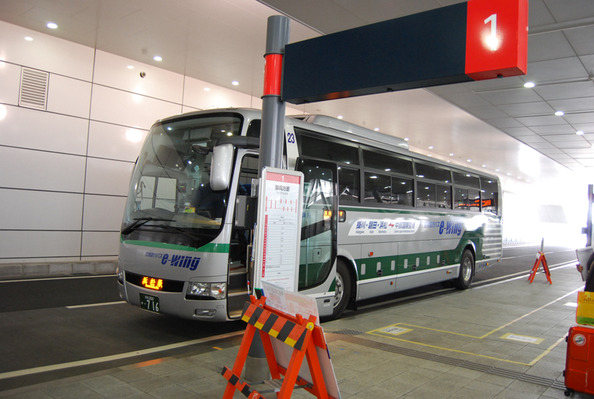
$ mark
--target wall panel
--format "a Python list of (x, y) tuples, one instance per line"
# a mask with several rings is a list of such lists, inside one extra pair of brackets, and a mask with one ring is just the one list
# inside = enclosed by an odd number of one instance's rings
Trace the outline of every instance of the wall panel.
[(0, 189), (0, 196), (2, 203), (0, 210), (0, 220), (2, 220), (2, 229), (11, 230), (80, 230), (82, 213), (82, 194), (63, 193), (23, 190)]
[(126, 201), (125, 197), (115, 197), (92, 195), (85, 195), (83, 223), (83, 231), (119, 231), (121, 227), (122, 216)]
[(114, 159), (131, 162), (135, 162), (148, 132), (148, 130), (138, 129), (94, 121), (91, 121), (89, 131), (89, 142), (88, 155), (93, 157)]
[[(154, 66), (141, 63), (112, 54), (98, 50), (96, 56), (94, 78), (94, 83), (109, 87), (116, 88), (149, 97), (156, 98), (175, 103), (181, 104), (182, 100), (183, 80), (183, 75), (177, 74)], [(143, 79), (140, 75), (141, 71), (146, 75)]]
[(81, 232), (61, 231), (0, 231), (0, 260), (10, 260), (15, 261), (24, 260), (32, 262), (47, 260), (61, 261), (65, 258), (74, 259), (78, 258), (80, 253), (81, 236)]
[(15, 105), (18, 104), (20, 81), (21, 67), (19, 66), (0, 61), (0, 103)]
[(103, 194), (115, 196), (126, 196), (128, 192), (128, 187), (132, 169), (134, 165), (132, 163), (92, 158), (88, 158), (86, 178), (86, 184), (85, 191), (89, 194)]
[[(0, 21), (0, 59), (8, 62), (88, 81), (92, 81), (92, 76), (94, 57), (94, 49), (61, 39)], [(33, 41), (24, 40), (25, 35), (32, 37)]]
[(88, 119), (75, 118), (26, 108), (11, 106), (5, 106), (5, 117), (0, 122), (0, 145), (11, 146), (80, 155), (85, 155), (87, 143)]
[(91, 83), (54, 74), (50, 74), (47, 108), (48, 111), (85, 118), (89, 118), (91, 91)]
[(39, 151), (5, 147), (0, 147), (0, 170), (7, 171), (0, 174), (0, 187), (30, 189), (49, 191), (57, 191), (83, 193), (85, 162), (85, 157)]
[(181, 105), (143, 96), (138, 94), (133, 93), (94, 84), (92, 98), (91, 120), (138, 128), (147, 129), (158, 119), (177, 114), (181, 112)]
[(119, 232), (84, 232), (82, 242), (82, 257), (96, 257), (117, 256), (119, 249)]

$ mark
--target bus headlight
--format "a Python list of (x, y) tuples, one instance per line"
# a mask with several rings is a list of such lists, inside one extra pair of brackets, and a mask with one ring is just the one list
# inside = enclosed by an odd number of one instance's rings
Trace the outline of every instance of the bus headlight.
[(227, 284), (224, 282), (216, 282), (212, 283), (202, 282), (190, 282), (188, 286), (187, 293), (187, 297), (210, 297), (216, 299), (225, 299), (226, 295)]

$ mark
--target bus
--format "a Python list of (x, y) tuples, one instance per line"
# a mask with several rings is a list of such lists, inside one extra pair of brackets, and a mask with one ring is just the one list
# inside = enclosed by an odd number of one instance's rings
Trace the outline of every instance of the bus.
[[(318, 305), (320, 317), (336, 318), (358, 301), (440, 282), (463, 290), (471, 285), (475, 273), (499, 261), (502, 255), (501, 188), (496, 176), (447, 163), (410, 151), (407, 141), (326, 116), (303, 115), (285, 118), (282, 168), (303, 172), (304, 179), (303, 207), (298, 278), (299, 292), (314, 297)], [(150, 129), (134, 168), (121, 228), (118, 270), (118, 285), (121, 297), (131, 304), (149, 311), (198, 320), (225, 321), (239, 318), (245, 302), (253, 291), (254, 230), (256, 222), (259, 143), (261, 112), (253, 109), (222, 109), (188, 113), (157, 121)]]

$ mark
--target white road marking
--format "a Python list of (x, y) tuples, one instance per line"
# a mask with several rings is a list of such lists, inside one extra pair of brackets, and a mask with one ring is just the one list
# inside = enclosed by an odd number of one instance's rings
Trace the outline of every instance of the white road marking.
[(88, 307), (110, 306), (111, 305), (125, 304), (127, 302), (125, 301), (113, 301), (115, 302), (110, 302), (98, 303), (90, 304), (76, 305), (66, 306), (67, 309), (90, 308)]
[(0, 280), (0, 284), (13, 283), (27, 282), (48, 281), (64, 280), (77, 279), (103, 278), (112, 278), (117, 276), (114, 274), (107, 275), (102, 275), (68, 276), (50, 277), (34, 278), (20, 279), (10, 280), (12, 279), (4, 280)]
[(129, 358), (166, 351), (214, 341), (244, 334), (244, 330), (235, 332), (229, 333), (198, 339), (156, 347), (135, 351), (83, 360), (25, 369), (8, 372), (0, 373), (0, 380), (54, 371), (70, 368), (90, 365)]

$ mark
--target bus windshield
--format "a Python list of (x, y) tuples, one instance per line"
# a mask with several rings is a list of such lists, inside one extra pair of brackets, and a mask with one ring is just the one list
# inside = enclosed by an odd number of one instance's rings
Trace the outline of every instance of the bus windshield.
[[(230, 113), (222, 113), (200, 117), (193, 116), (176, 119), (168, 119), (153, 125), (144, 144), (133, 173), (122, 226), (122, 235), (132, 235), (127, 239), (134, 239), (166, 241), (193, 246), (203, 245), (215, 237), (223, 224), (228, 200), (228, 190), (215, 191), (210, 188), (210, 171), (213, 149), (220, 138), (240, 135), (242, 123), (241, 115)], [(163, 236), (177, 236), (173, 242)]]

